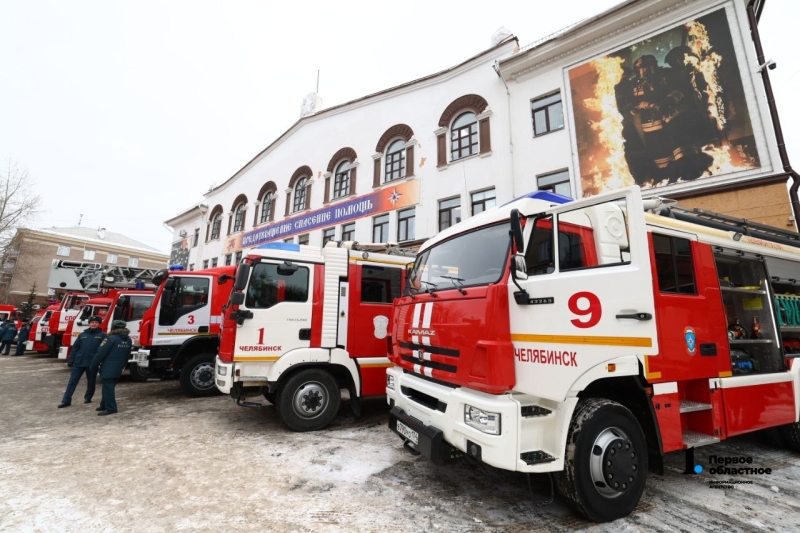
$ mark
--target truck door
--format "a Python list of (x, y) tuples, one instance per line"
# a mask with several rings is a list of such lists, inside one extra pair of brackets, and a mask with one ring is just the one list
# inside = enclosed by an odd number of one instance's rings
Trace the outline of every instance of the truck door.
[(129, 294), (120, 296), (114, 311), (114, 320), (123, 320), (127, 323), (126, 328), (130, 331), (129, 335), (134, 346), (140, 346), (140, 339), (139, 330), (140, 322), (146, 310), (150, 308), (154, 299), (154, 295), (150, 294), (145, 295), (139, 294)]
[(155, 318), (155, 330), (153, 334), (153, 345), (179, 345), (192, 336), (209, 334), (211, 293), (212, 289), (212, 276), (171, 276), (165, 283), (165, 287), (162, 291)]
[(283, 354), (295, 349), (309, 347), (311, 336), (312, 301), (311, 288), (314, 282), (314, 266), (307, 263), (288, 263), (267, 260), (256, 263), (253, 267), (245, 294), (245, 303), (239, 309), (252, 312), (252, 318), (244, 321), (243, 325), (237, 328), (234, 349), (234, 361), (275, 361)]
[(392, 315), (392, 301), (401, 296), (403, 269), (396, 267), (382, 266), (358, 263), (352, 269), (350, 286), (355, 289), (350, 291), (348, 334), (349, 341), (346, 346), (351, 358), (378, 357), (386, 358), (388, 328)]
[(518, 282), (528, 295), (526, 302), (518, 303), (513, 293), (519, 290), (512, 284), (509, 288), (511, 335), (515, 350), (516, 389), (559, 401), (565, 398), (573, 383), (584, 373), (608, 360), (627, 355), (643, 356), (658, 353), (652, 273), (642, 202), (638, 186), (559, 206), (529, 219), (525, 232), (527, 236), (525, 253), (528, 278)]

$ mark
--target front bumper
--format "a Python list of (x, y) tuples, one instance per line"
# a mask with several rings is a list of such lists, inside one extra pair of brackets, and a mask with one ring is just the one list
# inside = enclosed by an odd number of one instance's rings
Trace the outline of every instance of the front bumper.
[(128, 363), (134, 363), (143, 368), (149, 368), (149, 358), (150, 352), (141, 348), (132, 352)]
[[(549, 415), (535, 418), (523, 417), (521, 399), (527, 405), (543, 403), (539, 399), (515, 393), (493, 395), (461, 387), (449, 387), (404, 372), (400, 367), (387, 368), (387, 375), (394, 376), (394, 389), (386, 388), (387, 400), (392, 408), (390, 412), (389, 427), (408, 444), (435, 463), (454, 453), (451, 447), (494, 467), (512, 471), (531, 472), (550, 472), (563, 470), (563, 455), (559, 428), (563, 423), (555, 405)], [(465, 405), (485, 411), (500, 414), (500, 433), (492, 436), (464, 423)], [(541, 451), (552, 457), (551, 462), (532, 464), (525, 460), (526, 454), (534, 451)], [(397, 422), (407, 427), (398, 431)], [(415, 444), (409, 433), (419, 441)]]

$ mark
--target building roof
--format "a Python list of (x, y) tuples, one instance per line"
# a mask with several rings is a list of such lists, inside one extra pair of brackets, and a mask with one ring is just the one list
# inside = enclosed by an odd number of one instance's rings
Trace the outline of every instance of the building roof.
[[(511, 35), (489, 48), (488, 48), (456, 65), (432, 74), (395, 86), (340, 104), (322, 109), (314, 113), (300, 118), (282, 134), (254, 157), (246, 164), (223, 183), (209, 190), (203, 196), (208, 197), (216, 191), (226, 186), (291, 133), (308, 122), (320, 119), (320, 117), (353, 105), (367, 102), (393, 92), (408, 88), (446, 75), (455, 71), (476, 60), (500, 49), (513, 42), (518, 45), (518, 37)], [(169, 220), (174, 220), (177, 216)]]
[(51, 228), (34, 229), (31, 231), (59, 236), (64, 236), (79, 239), (84, 241), (102, 244), (134, 250), (163, 255), (167, 255), (157, 249), (146, 245), (140, 242), (118, 233), (108, 231), (104, 231), (103, 238), (100, 238), (98, 230), (86, 227), (75, 227), (59, 228), (53, 227)]

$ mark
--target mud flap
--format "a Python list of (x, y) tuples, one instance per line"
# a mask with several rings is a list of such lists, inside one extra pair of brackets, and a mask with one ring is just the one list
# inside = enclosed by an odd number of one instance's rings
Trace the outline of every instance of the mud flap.
[(350, 399), (350, 406), (354, 416), (358, 419), (361, 415), (361, 399), (356, 393), (354, 384), (351, 383), (348, 388), (349, 395)]

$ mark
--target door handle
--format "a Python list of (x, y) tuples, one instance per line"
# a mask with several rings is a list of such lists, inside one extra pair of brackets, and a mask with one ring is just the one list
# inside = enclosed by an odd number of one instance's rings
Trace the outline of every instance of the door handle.
[(299, 330), (299, 332), (298, 336), (299, 340), (310, 341), (311, 339), (311, 328), (304, 328)]
[(627, 314), (617, 314), (616, 317), (618, 319), (630, 319), (642, 321), (652, 320), (652, 314), (648, 313), (638, 312)]

